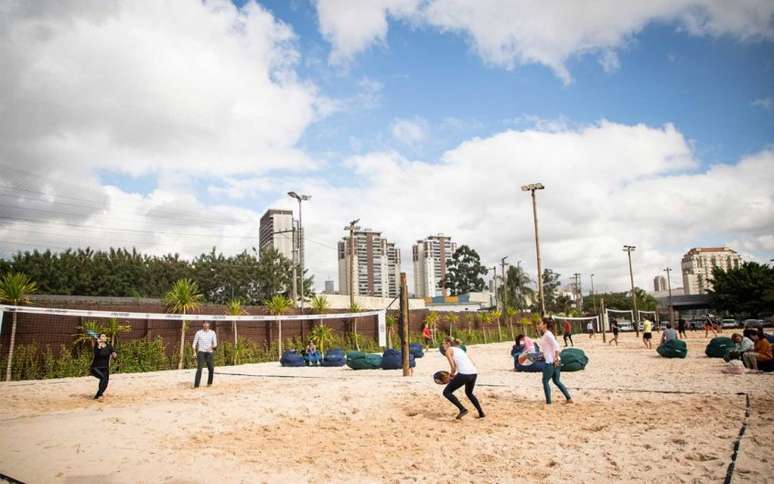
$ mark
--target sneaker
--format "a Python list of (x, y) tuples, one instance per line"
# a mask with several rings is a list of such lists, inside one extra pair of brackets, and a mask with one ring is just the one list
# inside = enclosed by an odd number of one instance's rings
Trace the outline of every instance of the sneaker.
[(466, 409), (462, 409), (456, 417), (457, 420), (459, 420), (463, 418), (464, 416), (468, 414), (468, 410)]

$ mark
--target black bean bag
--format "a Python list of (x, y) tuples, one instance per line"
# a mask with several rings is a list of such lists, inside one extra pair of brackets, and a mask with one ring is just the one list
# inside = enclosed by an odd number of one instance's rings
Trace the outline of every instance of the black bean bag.
[(418, 343), (410, 343), (409, 346), (409, 352), (416, 358), (420, 358), (424, 356), (424, 353), (422, 345)]
[(322, 367), (340, 367), (345, 365), (346, 361), (344, 351), (338, 348), (334, 348), (327, 351), (324, 356), (321, 363)]
[(584, 370), (589, 360), (584, 351), (578, 348), (566, 348), (560, 352), (561, 366), (561, 371), (573, 372), (574, 371), (579, 371)]
[(681, 340), (677, 339), (667, 341), (661, 345), (657, 349), (657, 353), (661, 356), (667, 358), (685, 358), (687, 355), (687, 347), (685, 342)]
[(726, 353), (729, 349), (735, 348), (735, 345), (731, 338), (723, 336), (717, 336), (719, 337), (712, 338), (706, 347), (705, 352), (706, 355), (711, 358), (722, 358)]
[[(402, 352), (392, 349), (386, 349), (382, 356), (381, 364), (381, 368), (385, 370), (389, 370), (402, 369)], [(409, 353), (409, 365), (412, 369), (416, 366), (415, 357), (412, 353)]]
[(283, 367), (301, 367), (305, 366), (305, 362), (302, 354), (297, 352), (298, 351), (287, 351), (283, 353), (280, 362)]
[(346, 359), (346, 365), (354, 370), (369, 369), (378, 369), (381, 367), (382, 359), (381, 355), (375, 354), (369, 354), (356, 351), (348, 352)]

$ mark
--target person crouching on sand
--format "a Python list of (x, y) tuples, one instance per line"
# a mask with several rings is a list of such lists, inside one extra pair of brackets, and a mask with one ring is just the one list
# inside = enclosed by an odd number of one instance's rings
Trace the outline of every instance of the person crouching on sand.
[(94, 351), (93, 360), (90, 369), (90, 374), (99, 380), (98, 390), (93, 399), (97, 400), (101, 399), (106, 391), (109, 381), (109, 367), (111, 359), (115, 358), (117, 355), (112, 346), (107, 341), (107, 336), (103, 333), (98, 336), (97, 341), (94, 347)]
[(553, 381), (565, 397), (567, 403), (573, 403), (570, 393), (560, 380), (560, 369), (561, 365), (560, 354), (560, 346), (553, 333), (554, 329), (554, 321), (544, 318), (541, 322), (539, 327), (543, 335), (541, 338), (540, 343), (545, 359), (545, 366), (543, 370), (542, 382), (547, 404), (551, 405), (551, 390), (548, 382)]
[(452, 338), (446, 337), (443, 343), (443, 349), (450, 366), (450, 380), (443, 391), (443, 395), (460, 410), (456, 419), (460, 419), (466, 415), (468, 411), (461, 403), (453, 393), (455, 391), (464, 385), (466, 396), (474, 406), (478, 412), (478, 418), (482, 418), (485, 416), (480, 404), (473, 392), (477, 377), (477, 371), (473, 363), (465, 351), (457, 346)]

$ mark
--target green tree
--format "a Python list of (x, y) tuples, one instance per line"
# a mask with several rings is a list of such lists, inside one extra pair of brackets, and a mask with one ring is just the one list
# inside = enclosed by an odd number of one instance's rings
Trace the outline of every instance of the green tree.
[(478, 292), (483, 290), (485, 286), (484, 280), (482, 276), (487, 273), (487, 269), (481, 265), (480, 258), (477, 252), (466, 245), (462, 245), (455, 252), (447, 263), (447, 274), (440, 284), (442, 288), (449, 289), (452, 295), (457, 295), (472, 292)]
[(509, 306), (505, 308), (505, 313), (510, 331), (512, 341), (515, 340), (515, 334), (513, 326), (513, 319), (519, 312), (514, 308)]
[(112, 346), (115, 346), (119, 334), (124, 333), (130, 332), (132, 328), (130, 324), (123, 324), (116, 318), (110, 318), (106, 324), (102, 327), (102, 331), (110, 340)]
[(745, 262), (737, 268), (724, 271), (716, 266), (713, 271), (713, 289), (708, 291), (713, 305), (717, 310), (731, 313), (731, 314), (757, 318), (774, 314), (774, 267), (754, 262)]
[(500, 300), (504, 302), (504, 306), (517, 308), (520, 310), (527, 308), (529, 301), (534, 301), (534, 290), (530, 285), (532, 281), (523, 269), (519, 266), (510, 266), (507, 272), (506, 283), (498, 289)]
[[(276, 294), (265, 304), (270, 314), (279, 316), (288, 312), (293, 306), (293, 302), (285, 296), (281, 294)], [(281, 359), (283, 346), (282, 337), (282, 321), (278, 319), (278, 345), (279, 359)]]
[[(242, 301), (238, 298), (232, 298), (227, 302), (226, 309), (226, 315), (237, 316), (248, 314), (242, 306)], [(234, 359), (233, 363), (236, 365), (239, 361), (239, 351), (238, 334), (237, 321), (235, 318), (232, 322), (232, 329), (234, 340)]]
[(455, 313), (451, 313), (451, 312), (446, 314), (446, 318), (449, 324), (449, 336), (453, 338), (453, 331), (454, 325), (458, 322), (459, 318), (459, 316)]
[(393, 348), (393, 344), (394, 338), (393, 334), (397, 326), (397, 318), (394, 316), (389, 314), (386, 316), (387, 336), (387, 342), (388, 348)]
[(321, 321), (320, 323), (313, 328), (310, 333), (310, 338), (319, 349), (321, 355), (324, 355), (324, 350), (333, 340), (333, 333), (332, 329)]
[(103, 332), (103, 326), (97, 321), (89, 321), (85, 321), (77, 327), (78, 333), (72, 335), (74, 338), (73, 345), (77, 348), (81, 348), (85, 347), (92, 348), (95, 341), (95, 337)]
[[(324, 295), (314, 295), (311, 300), (311, 305), (312, 309), (316, 314), (321, 315), (328, 311), (330, 305), (327, 299)], [(324, 319), (320, 318), (318, 325), (324, 325), (323, 320)]]
[(433, 344), (435, 341), (435, 334), (440, 316), (437, 312), (431, 311), (425, 316), (424, 323), (429, 327), (431, 331), (432, 338)]
[[(15, 305), (24, 305), (29, 303), (29, 296), (37, 291), (37, 286), (25, 273), (11, 272), (5, 274), (0, 280), (0, 301), (6, 304)], [(10, 381), (12, 376), (13, 355), (15, 347), (15, 341), (17, 329), (17, 311), (12, 312), (12, 322), (9, 346), (8, 359), (6, 367), (6, 381)]]
[[(189, 279), (180, 279), (174, 282), (172, 286), (166, 294), (164, 300), (168, 311), (185, 315), (198, 309), (202, 303), (203, 297), (199, 290), (197, 283)], [(187, 321), (183, 318), (181, 326), (178, 369), (182, 369), (184, 360), (185, 334), (187, 327)]]
[[(356, 351), (360, 351), (359, 340), (359, 335), (357, 329), (358, 317), (351, 318), (352, 337)], [(350, 304), (349, 311), (352, 313), (356, 313), (362, 311), (361, 307), (356, 303)]]
[[(542, 278), (543, 286), (544, 302), (545, 308), (549, 313), (562, 311), (557, 303), (558, 294), (558, 290), (560, 286), (560, 274), (555, 272), (548, 268), (544, 269)], [(535, 309), (540, 310), (539, 301), (535, 301)]]

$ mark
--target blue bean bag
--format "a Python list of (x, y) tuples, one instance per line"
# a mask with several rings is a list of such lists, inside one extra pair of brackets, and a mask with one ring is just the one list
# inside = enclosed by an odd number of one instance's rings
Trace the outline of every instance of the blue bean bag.
[(280, 362), (283, 367), (302, 367), (306, 364), (302, 355), (294, 350), (292, 351), (287, 351), (283, 353)]
[[(381, 368), (385, 370), (389, 370), (402, 369), (402, 352), (392, 349), (386, 349), (382, 356), (381, 364)], [(416, 366), (415, 357), (413, 354), (409, 353), (409, 365), (412, 369)]]
[(334, 348), (327, 351), (324, 356), (321, 363), (322, 367), (340, 367), (345, 365), (346, 361), (344, 351), (338, 348)]
[(657, 353), (661, 356), (667, 358), (685, 358), (687, 355), (687, 346), (685, 342), (681, 340), (677, 339), (667, 341), (661, 345), (657, 349)]
[(409, 352), (416, 358), (420, 358), (424, 356), (424, 353), (422, 345), (418, 343), (410, 343), (409, 346)]
[(705, 352), (706, 356), (713, 358), (719, 358), (723, 357), (729, 349), (733, 349), (735, 345), (731, 338), (722, 336), (717, 336), (719, 337), (712, 338), (706, 347)]
[(520, 372), (537, 372), (542, 373), (545, 367), (546, 363), (543, 361), (539, 361), (535, 362), (530, 365), (520, 365), (517, 360), (515, 367), (515, 371)]
[(774, 345), (774, 335), (770, 334), (766, 334), (766, 338), (768, 339), (769, 343)]

